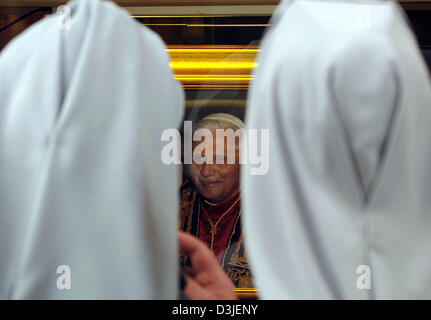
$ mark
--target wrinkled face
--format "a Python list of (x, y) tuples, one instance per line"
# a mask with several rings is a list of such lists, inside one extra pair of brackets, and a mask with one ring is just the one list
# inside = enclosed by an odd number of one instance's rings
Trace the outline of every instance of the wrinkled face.
[[(235, 149), (235, 164), (227, 164), (228, 150), (226, 141), (222, 138), (217, 140), (215, 132), (213, 130), (213, 155), (213, 164), (204, 163), (198, 164), (194, 160), (190, 166), (190, 173), (192, 181), (199, 194), (206, 199), (212, 202), (222, 202), (232, 197), (239, 188), (240, 165), (239, 164), (239, 152)], [(212, 154), (206, 155), (204, 149), (200, 154), (203, 158), (207, 159)], [(196, 151), (196, 146), (202, 142), (193, 142), (193, 150)], [(217, 142), (221, 143), (224, 148), (216, 148)], [(216, 164), (218, 158), (219, 163), (223, 158), (223, 164)], [(236, 146), (232, 146), (233, 150)]]

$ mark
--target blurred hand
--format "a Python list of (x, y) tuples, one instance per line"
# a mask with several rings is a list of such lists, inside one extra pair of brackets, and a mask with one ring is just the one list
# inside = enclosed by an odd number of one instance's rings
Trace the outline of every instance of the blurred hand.
[(234, 291), (235, 287), (225, 273), (212, 253), (204, 243), (192, 236), (183, 232), (179, 232), (179, 243), (180, 253), (189, 256), (191, 260), (192, 266), (184, 269), (186, 275), (187, 284), (184, 290), (184, 294), (191, 300), (236, 300), (237, 298)]

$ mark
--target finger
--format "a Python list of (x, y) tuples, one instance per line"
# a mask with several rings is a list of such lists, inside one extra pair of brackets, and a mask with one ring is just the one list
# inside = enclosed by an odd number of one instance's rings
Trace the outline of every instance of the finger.
[[(180, 249), (190, 257), (193, 267), (192, 269), (184, 270), (188, 275), (187, 279), (190, 280), (190, 286), (187, 290), (193, 299), (215, 299), (216, 296), (220, 296), (221, 299), (236, 299), (236, 296), (234, 292), (235, 287), (231, 281), (224, 272), (220, 266), (218, 261), (204, 243), (203, 243), (191, 235), (180, 233), (179, 235)], [(184, 291), (186, 294), (186, 289)]]
[(190, 277), (194, 277), (195, 275), (194, 276), (194, 271), (192, 267), (186, 267), (188, 268), (183, 268), (183, 273), (188, 276)]
[(211, 292), (207, 290), (203, 287), (196, 281), (193, 278), (186, 276), (187, 281), (187, 285), (184, 289), (184, 294), (191, 300), (211, 300), (215, 299), (215, 297)]
[(189, 299), (194, 300), (237, 300), (238, 298), (235, 293), (234, 288), (228, 285), (224, 286), (214, 287), (208, 288), (202, 285), (197, 281), (191, 278), (187, 277), (187, 285), (184, 289), (184, 293)]
[(218, 261), (213, 254), (207, 247), (204, 243), (192, 236), (186, 233), (180, 232), (179, 235), (179, 245), (181, 253), (189, 256), (191, 260), (194, 270), (207, 270), (213, 272), (219, 272), (219, 265)]
[(187, 233), (183, 232), (180, 231), (178, 234), (180, 253), (185, 255), (189, 255), (189, 256), (195, 252), (199, 252), (205, 245), (200, 241), (198, 240), (193, 236)]

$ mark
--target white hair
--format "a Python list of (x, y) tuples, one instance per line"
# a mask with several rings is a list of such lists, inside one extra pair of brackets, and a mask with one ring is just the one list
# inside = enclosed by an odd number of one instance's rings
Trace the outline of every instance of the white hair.
[(207, 116), (200, 120), (193, 128), (193, 130), (202, 129), (214, 130), (219, 129), (226, 129), (230, 128), (235, 130), (245, 128), (245, 125), (243, 121), (237, 117), (233, 115), (225, 113), (215, 113)]
[[(233, 129), (236, 133), (238, 129), (239, 130), (245, 129), (245, 125), (243, 121), (237, 117), (233, 115), (225, 113), (215, 113), (207, 116), (197, 122), (195, 126), (193, 126), (193, 132), (200, 129), (206, 129), (212, 131), (219, 129), (223, 129), (224, 130), (229, 129)], [(239, 145), (241, 142), (240, 140), (239, 144), (235, 143), (235, 149), (239, 150)]]

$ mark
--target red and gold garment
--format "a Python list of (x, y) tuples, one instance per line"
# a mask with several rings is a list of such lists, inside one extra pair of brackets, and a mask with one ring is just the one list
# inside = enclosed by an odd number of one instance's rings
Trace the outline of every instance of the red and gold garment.
[[(240, 196), (239, 192), (223, 203), (219, 204), (213, 204), (199, 197), (192, 184), (189, 180), (186, 180), (180, 190), (180, 230), (192, 234), (207, 244), (207, 245), (214, 253), (216, 257), (227, 274), (238, 288), (253, 288), (253, 283), (248, 263), (246, 257), (240, 223), (241, 209)], [(183, 265), (190, 265), (188, 257), (181, 255), (180, 260)], [(211, 229), (215, 230), (212, 236)]]

